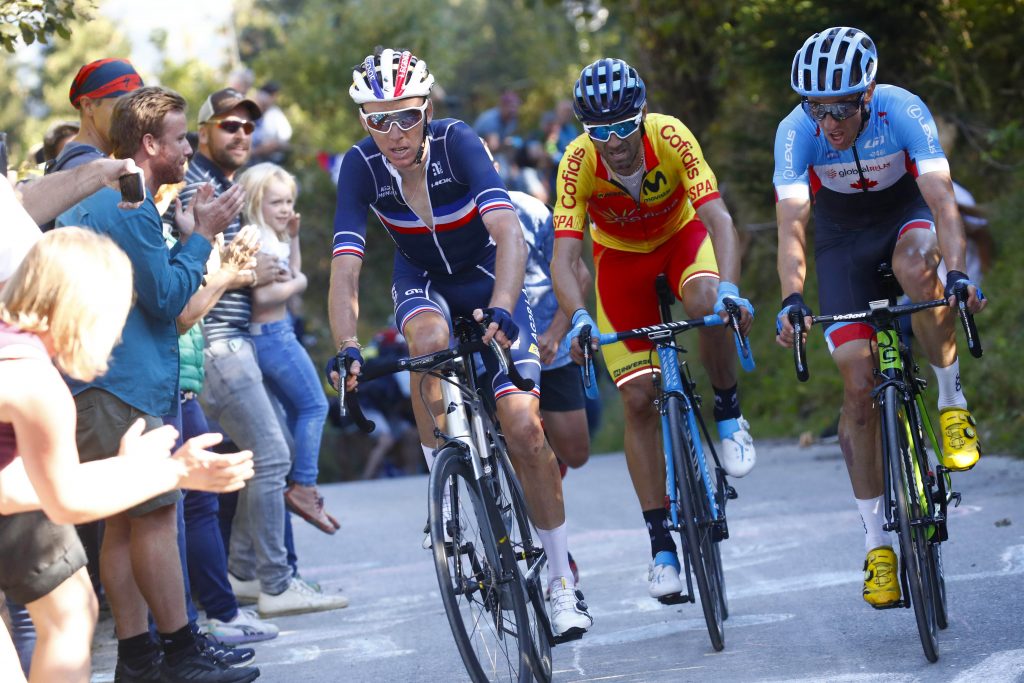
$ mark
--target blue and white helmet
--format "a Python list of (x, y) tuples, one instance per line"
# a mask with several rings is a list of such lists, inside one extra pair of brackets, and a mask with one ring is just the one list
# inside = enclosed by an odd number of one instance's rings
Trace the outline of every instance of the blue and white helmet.
[(367, 57), (353, 72), (353, 82), (348, 92), (356, 103), (361, 105), (370, 102), (385, 102), (414, 97), (428, 97), (434, 84), (434, 77), (429, 71), (425, 62), (418, 59), (408, 51), (400, 51), (387, 48)]
[(876, 46), (867, 34), (858, 29), (850, 27), (833, 27), (809, 37), (794, 56), (791, 75), (791, 87), (803, 97), (817, 96), (822, 97), (841, 96), (865, 91), (875, 78), (878, 59)]
[(641, 111), (646, 102), (646, 86), (635, 69), (620, 59), (604, 58), (594, 62), (583, 69), (573, 88), (573, 112), (582, 123), (605, 123), (619, 121), (635, 115)]

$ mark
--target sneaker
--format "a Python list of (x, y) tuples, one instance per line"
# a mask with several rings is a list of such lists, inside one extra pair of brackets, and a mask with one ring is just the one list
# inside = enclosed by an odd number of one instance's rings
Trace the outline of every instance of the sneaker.
[(163, 680), (160, 675), (163, 661), (163, 654), (158, 651), (154, 657), (148, 660), (132, 664), (118, 657), (115, 668), (114, 683), (145, 683), (154, 682), (158, 683)]
[(227, 574), (229, 583), (238, 603), (241, 604), (255, 604), (259, 597), (261, 590), (260, 584), (258, 579), (248, 580), (243, 580), (236, 577), (229, 571)]
[(239, 647), (218, 643), (202, 632), (198, 632), (196, 635), (201, 644), (209, 653), (212, 657), (226, 667), (238, 667), (251, 663), (255, 658), (255, 650), (251, 648)]
[(334, 534), (340, 527), (340, 522), (324, 510), (324, 499), (319, 493), (315, 485), (310, 486), (293, 483), (288, 486), (284, 494), (287, 508), (325, 533)]
[(730, 476), (738, 478), (742, 477), (749, 473), (756, 463), (756, 453), (752, 438), (749, 432), (750, 427), (748, 422), (742, 416), (738, 418), (717, 422), (718, 432), (722, 439), (719, 453), (721, 457), (721, 464), (726, 473)]
[(250, 666), (235, 668), (229, 667), (220, 661), (203, 645), (201, 640), (197, 640), (196, 646), (182, 653), (164, 658), (162, 669), (162, 681), (186, 681), (200, 683), (248, 683), (260, 677), (260, 669)]
[(940, 427), (942, 434), (942, 450), (941, 459), (943, 466), (950, 470), (959, 471), (969, 470), (977, 463), (980, 453), (975, 420), (969, 411), (963, 408), (951, 407), (940, 411)]
[(551, 628), (556, 636), (578, 636), (585, 632), (592, 626), (593, 620), (588, 611), (583, 594), (564, 577), (559, 577), (549, 585), (550, 599), (550, 614)]
[(293, 577), (284, 591), (277, 595), (261, 593), (258, 600), (259, 615), (263, 617), (280, 616), (332, 610), (347, 607), (349, 603), (348, 599), (342, 594), (327, 594), (317, 592), (304, 582)]
[(239, 609), (234, 618), (228, 621), (223, 621), (213, 618), (208, 619), (203, 628), (203, 632), (211, 639), (221, 644), (234, 645), (273, 639), (280, 633), (278, 627), (268, 622), (262, 621), (253, 610), (245, 609)]
[(864, 578), (863, 597), (866, 602), (876, 608), (889, 606), (897, 602), (900, 598), (897, 558), (892, 548), (888, 546), (880, 546), (868, 552), (864, 565)]
[(649, 594), (652, 598), (661, 599), (669, 596), (681, 594), (683, 589), (680, 577), (680, 564), (677, 555), (670, 551), (660, 551), (652, 560), (649, 566), (648, 578), (649, 586)]

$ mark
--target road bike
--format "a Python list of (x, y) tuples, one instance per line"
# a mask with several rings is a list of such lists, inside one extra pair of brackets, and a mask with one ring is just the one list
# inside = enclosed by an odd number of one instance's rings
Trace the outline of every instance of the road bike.
[[(727, 501), (738, 497), (736, 491), (728, 482), (700, 411), (701, 400), (684, 358), (685, 349), (676, 343), (676, 335), (690, 329), (724, 324), (720, 315), (714, 314), (693, 320), (672, 321), (670, 307), (674, 299), (664, 275), (659, 275), (655, 283), (663, 323), (626, 331), (593, 335), (589, 325), (581, 329), (580, 346), (584, 353), (584, 382), (589, 386), (591, 337), (603, 345), (644, 336), (654, 344), (661, 372), (652, 374), (657, 396), (655, 405), (660, 414), (664, 457), (666, 462), (666, 483), (670, 528), (680, 535), (686, 593), (661, 600), (668, 604), (695, 602), (699, 595), (712, 646), (717, 652), (724, 648), (723, 622), (728, 618), (728, 603), (719, 545), (729, 534), (725, 510)], [(739, 309), (730, 299), (727, 304), (742, 367), (749, 371), (755, 368), (748, 341), (738, 329)], [(704, 442), (713, 459), (713, 474), (706, 454)]]
[[(855, 321), (870, 323), (875, 328), (873, 349), (878, 365), (874, 372), (878, 382), (872, 394), (880, 414), (882, 457), (886, 519), (885, 531), (896, 531), (899, 541), (899, 569), (902, 597), (895, 603), (878, 609), (913, 607), (925, 657), (933, 663), (938, 659), (937, 630), (948, 627), (945, 583), (940, 544), (948, 538), (947, 509), (960, 504), (962, 494), (952, 490), (949, 471), (937, 460), (940, 447), (925, 405), (924, 392), (927, 385), (902, 329), (904, 317), (925, 310), (949, 305), (944, 299), (900, 305), (896, 303), (899, 293), (891, 268), (886, 264), (879, 269), (879, 276), (889, 291), (890, 298), (869, 302), (869, 310), (812, 317), (813, 324)], [(972, 356), (981, 357), (983, 351), (973, 318), (966, 306), (967, 286), (961, 284), (954, 292), (959, 303), (957, 309)], [(794, 362), (798, 379), (806, 382), (809, 377), (804, 339), (804, 325), (799, 312), (790, 312), (789, 319), (794, 329)]]
[[(493, 353), (501, 369), (521, 391), (530, 391), (535, 383), (521, 377), (496, 342), (484, 346), (480, 323), (457, 317), (454, 322), (456, 344), (448, 349), (380, 364), (367, 363), (360, 374), (361, 381), (404, 370), (429, 374), (440, 379), (446, 424), (435, 424), (434, 434), (440, 443), (430, 474), (428, 488), (428, 527), (441, 596), (456, 644), (473, 682), (504, 681), (524, 683), (535, 680), (544, 683), (551, 680), (551, 650), (553, 645), (582, 637), (582, 630), (554, 635), (546, 612), (543, 571), (548, 561), (529, 518), (522, 488), (516, 477), (495, 412), (494, 399), (475, 359), (480, 353)], [(371, 432), (374, 425), (362, 416), (356, 392), (348, 392), (342, 401), (362, 430)]]

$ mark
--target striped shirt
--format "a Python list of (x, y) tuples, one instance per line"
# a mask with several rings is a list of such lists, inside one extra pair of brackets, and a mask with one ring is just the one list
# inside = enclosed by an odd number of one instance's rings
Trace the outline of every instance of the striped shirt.
[[(226, 291), (203, 319), (203, 328), (207, 345), (214, 341), (249, 336), (249, 327), (252, 311), (251, 289), (247, 287)], [(199, 152), (194, 155), (185, 176), (186, 187), (179, 196), (184, 207), (188, 206), (200, 185), (211, 181), (215, 187), (214, 195), (219, 196), (233, 185), (214, 164)], [(241, 229), (241, 215), (235, 217), (224, 232), (225, 244), (229, 243)]]

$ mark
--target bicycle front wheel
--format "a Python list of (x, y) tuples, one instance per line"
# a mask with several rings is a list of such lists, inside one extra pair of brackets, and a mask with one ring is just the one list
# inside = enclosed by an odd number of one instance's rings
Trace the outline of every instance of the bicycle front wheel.
[(668, 421), (673, 464), (676, 476), (676, 484), (681, 505), (680, 521), (684, 525), (681, 531), (685, 540), (683, 551), (688, 553), (713, 649), (720, 652), (724, 647), (724, 632), (723, 628), (725, 599), (720, 559), (712, 533), (713, 521), (711, 505), (696, 456), (692, 439), (700, 436), (690, 434), (686, 424), (683, 405), (678, 397), (671, 396), (667, 398)]
[(463, 451), (455, 447), (446, 447), (438, 454), (431, 471), (429, 483), (430, 534), (440, 592), (453, 636), (470, 678), (476, 683), (504, 682), (527, 683), (532, 680), (529, 623), (520, 584), (505, 568), (480, 486), (475, 479), (471, 463)]
[(914, 611), (924, 653), (928, 661), (935, 662), (938, 657), (936, 634), (935, 604), (932, 591), (927, 532), (928, 526), (920, 524), (924, 518), (907, 437), (908, 431), (899, 414), (900, 399), (895, 386), (889, 386), (884, 390), (882, 432), (886, 458), (891, 477), (890, 484), (893, 490), (902, 569), (907, 581), (909, 593), (905, 598), (909, 599)]

